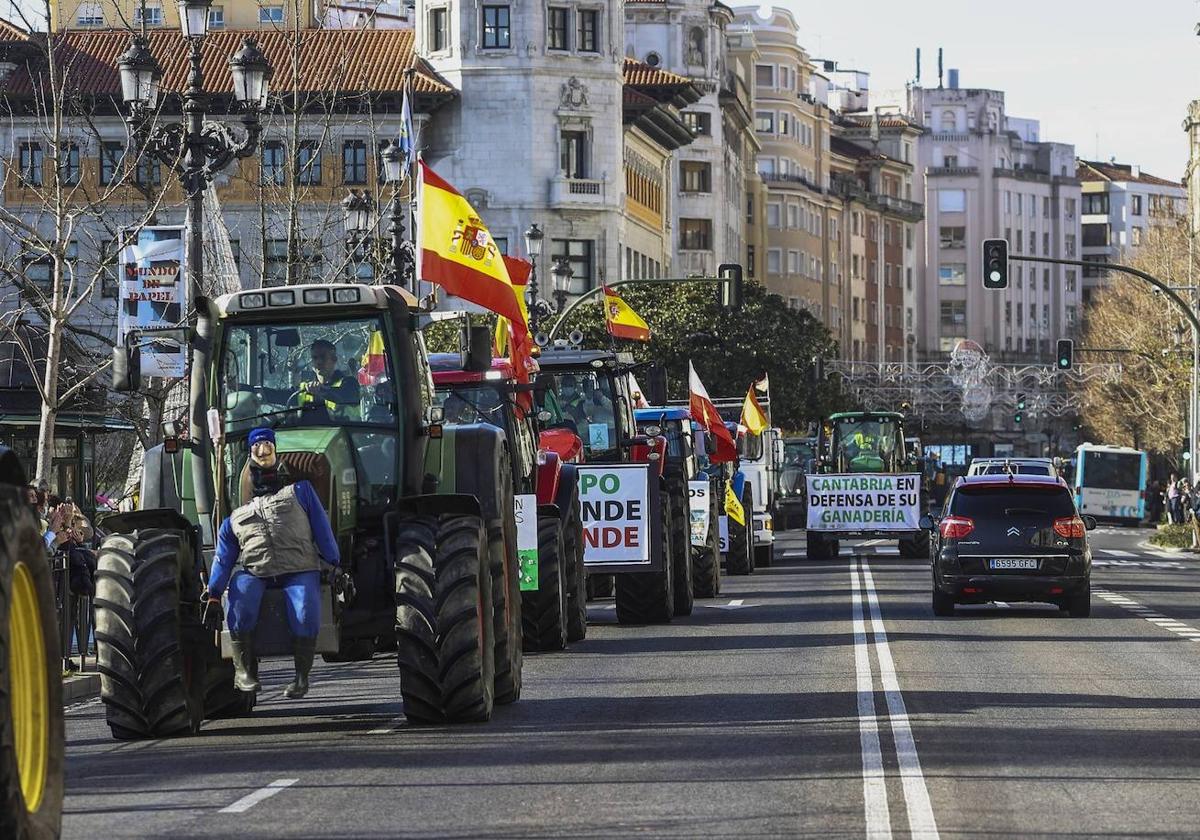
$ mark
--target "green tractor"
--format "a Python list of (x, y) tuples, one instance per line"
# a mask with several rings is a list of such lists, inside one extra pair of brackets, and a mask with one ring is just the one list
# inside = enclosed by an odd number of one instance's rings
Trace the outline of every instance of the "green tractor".
[[(823, 476), (838, 477), (847, 493), (827, 493), (826, 488), (813, 485), (813, 476), (809, 477), (807, 513), (807, 555), (809, 559), (829, 559), (837, 555), (841, 538), (898, 539), (901, 557), (922, 559), (929, 553), (929, 533), (917, 526), (917, 520), (927, 507), (920, 454), (909, 450), (905, 435), (903, 414), (892, 412), (844, 412), (831, 415), (822, 427), (817, 446), (816, 473)], [(870, 510), (881, 498), (896, 503), (892, 510)], [(878, 477), (878, 481), (845, 479), (857, 475)], [(831, 501), (830, 507), (812, 504), (812, 498)], [(873, 494), (871, 505), (863, 501), (864, 494)], [(856, 508), (844, 511), (832, 510), (837, 506)]]
[[(404, 711), (412, 724), (488, 720), (494, 704), (515, 702), (521, 691), (521, 633), (519, 575), (509, 450), (502, 431), (484, 424), (443, 427), (432, 410), (433, 385), (414, 298), (399, 287), (343, 284), (246, 291), (197, 302), (197, 323), (187, 338), (192, 357), (187, 437), (166, 436), (163, 445), (147, 453), (140, 509), (105, 519), (110, 535), (99, 550), (95, 605), (101, 694), (114, 738), (129, 739), (194, 734), (206, 718), (250, 714), (257, 697), (235, 689), (226, 635), (204, 630), (199, 599), (211, 569), (214, 535), (221, 520), (251, 496), (247, 439), (252, 428), (269, 425), (276, 433), (278, 457), (292, 478), (310, 480), (329, 517), (356, 594), (349, 603), (324, 581), (318, 651), (328, 659), (368, 659), (379, 646), (396, 649)], [(291, 645), (280, 591), (267, 590), (256, 631), (258, 656), (290, 656)], [(313, 398), (301, 389), (317, 346), (336, 352), (338, 399)], [(129, 346), (114, 348), (114, 388), (131, 391), (140, 384), (138, 335)]]
[(13, 452), (0, 445), (0, 798), (0, 838), (51, 838), (60, 836), (64, 787), (64, 730), (60, 639), (50, 567), (38, 523), (23, 495), (24, 473)]

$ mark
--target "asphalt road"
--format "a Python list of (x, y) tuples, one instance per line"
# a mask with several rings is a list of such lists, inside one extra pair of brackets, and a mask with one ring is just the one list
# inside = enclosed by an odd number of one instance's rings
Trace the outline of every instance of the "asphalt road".
[(68, 785), (63, 834), (68, 837), (716, 837), (1074, 837), (1197, 836), (1200, 809), (1200, 558), (1146, 550), (1143, 531), (1103, 529), (1094, 533), (1093, 618), (1071, 619), (1049, 607), (1012, 605), (961, 608), (953, 619), (932, 618), (927, 565), (898, 558), (890, 545), (860, 545), (831, 563), (803, 560), (803, 538), (785, 535), (781, 560), (750, 578), (726, 578), (721, 599), (698, 603), (694, 615), (665, 627), (622, 628), (605, 602), (592, 605), (590, 637), (567, 653), (526, 658), (524, 698), (481, 726), (410, 729), (403, 721), (394, 658), (378, 657), (369, 664), (317, 665), (310, 697), (293, 703), (278, 696), (289, 672), (281, 661), (265, 668), (266, 697), (252, 718), (209, 723), (196, 738), (124, 744), (111, 741), (97, 701), (68, 713)]

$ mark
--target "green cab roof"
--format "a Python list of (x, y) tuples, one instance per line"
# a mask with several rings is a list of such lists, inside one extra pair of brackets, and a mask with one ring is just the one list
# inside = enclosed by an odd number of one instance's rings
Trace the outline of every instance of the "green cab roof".
[(868, 412), (841, 412), (830, 415), (828, 419), (832, 421), (847, 419), (886, 419), (903, 421), (904, 415), (898, 412)]

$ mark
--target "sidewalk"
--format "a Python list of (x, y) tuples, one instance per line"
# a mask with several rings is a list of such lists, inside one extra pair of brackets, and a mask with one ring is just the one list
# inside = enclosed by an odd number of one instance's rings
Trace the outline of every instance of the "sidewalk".
[(96, 698), (100, 692), (100, 677), (98, 673), (76, 673), (63, 677), (63, 705), (69, 705)]

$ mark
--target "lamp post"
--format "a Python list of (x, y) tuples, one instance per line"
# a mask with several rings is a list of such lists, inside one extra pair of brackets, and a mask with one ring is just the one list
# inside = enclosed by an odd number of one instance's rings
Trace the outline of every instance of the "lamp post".
[(233, 82), (234, 99), (243, 109), (241, 120), (244, 135), (238, 139), (226, 124), (205, 121), (208, 96), (205, 92), (201, 60), (211, 0), (181, 0), (178, 4), (181, 32), (187, 43), (190, 70), (187, 87), (182, 96), (183, 122), (154, 125), (153, 116), (157, 106), (162, 72), (144, 36), (134, 35), (127, 51), (118, 58), (122, 97), (129, 110), (127, 118), (136, 153), (152, 156), (176, 171), (188, 200), (186, 227), (188, 239), (187, 292), (195, 299), (203, 271), (203, 193), (212, 179), (234, 159), (247, 157), (256, 151), (261, 134), (261, 115), (266, 106), (272, 67), (251, 37), (244, 38), (240, 49), (227, 62)]
[(406, 178), (405, 154), (394, 139), (381, 153), (385, 182), (392, 190), (389, 212), (390, 258), (390, 277), (392, 283), (408, 288), (415, 294), (415, 274), (412, 258), (404, 240), (403, 206), (401, 200), (401, 188)]
[(541, 257), (544, 234), (536, 223), (532, 223), (524, 234), (526, 249), (526, 254), (530, 261), (532, 266), (526, 292), (526, 300), (529, 312), (531, 333), (537, 336), (541, 316), (538, 295), (538, 281), (537, 274), (539, 261)]
[(553, 292), (556, 304), (556, 311), (561, 312), (565, 309), (573, 273), (573, 271), (566, 256), (558, 256), (555, 260), (551, 273), (553, 282)]

